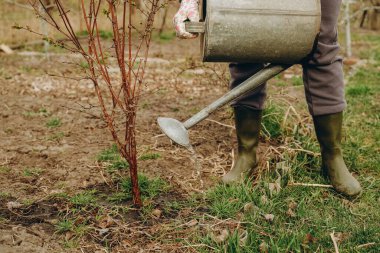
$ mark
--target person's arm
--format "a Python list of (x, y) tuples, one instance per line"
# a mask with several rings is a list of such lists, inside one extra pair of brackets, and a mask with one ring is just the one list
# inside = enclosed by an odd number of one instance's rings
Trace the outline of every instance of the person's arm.
[(181, 0), (181, 5), (178, 11), (175, 15), (173, 21), (175, 28), (177, 36), (178, 37), (184, 39), (189, 39), (196, 38), (198, 34), (194, 34), (187, 32), (186, 33), (185, 25), (185, 21), (189, 20), (192, 22), (199, 22), (199, 0)]

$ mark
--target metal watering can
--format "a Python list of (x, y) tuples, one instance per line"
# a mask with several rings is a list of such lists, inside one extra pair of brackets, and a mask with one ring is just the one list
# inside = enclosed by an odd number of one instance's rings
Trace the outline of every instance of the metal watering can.
[(171, 118), (158, 118), (158, 123), (162, 131), (171, 139), (178, 144), (188, 148), (191, 146), (187, 130), (199, 123), (219, 108), (242, 96), (249, 91), (253, 90), (307, 56), (313, 48), (320, 29), (321, 15), (321, 9), (320, 0), (204, 0), (202, 4), (202, 22), (186, 24), (187, 32), (200, 33), (202, 58), (206, 62), (239, 62), (262, 63), (271, 63), (243, 83), (220, 98), (183, 123)]

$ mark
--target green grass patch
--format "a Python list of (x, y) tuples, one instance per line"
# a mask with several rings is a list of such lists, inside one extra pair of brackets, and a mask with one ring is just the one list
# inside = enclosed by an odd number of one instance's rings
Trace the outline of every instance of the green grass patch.
[(358, 85), (360, 86), (353, 87), (349, 87), (347, 90), (346, 94), (353, 97), (358, 96), (362, 96), (369, 95), (371, 94), (371, 90), (368, 86), (362, 85)]
[(37, 117), (47, 117), (51, 114), (46, 110), (48, 109), (42, 108), (38, 109), (40, 110), (34, 111), (27, 111), (23, 113), (23, 116), (26, 117), (30, 118)]
[(12, 196), (9, 192), (4, 192), (0, 191), (0, 198), (4, 198), (2, 199), (7, 198), (8, 198)]
[(294, 87), (295, 86), (303, 86), (303, 78), (300, 76), (293, 76), (291, 80)]
[(176, 38), (176, 33), (172, 31), (166, 31), (159, 34), (160, 33), (155, 33), (152, 35), (152, 39), (154, 42), (163, 43), (168, 43), (172, 41)]
[[(140, 173), (138, 177), (141, 193), (141, 197), (146, 200), (150, 199), (150, 200), (165, 192), (167, 192), (170, 188), (169, 184), (160, 178), (150, 178)], [(119, 203), (125, 201), (131, 200), (132, 198), (131, 191), (132, 193), (132, 184), (130, 178), (121, 181), (121, 192), (118, 192), (109, 197), (108, 200)]]
[(65, 233), (71, 231), (73, 231), (75, 224), (74, 226), (74, 221), (65, 219), (65, 220), (60, 221), (55, 225), (57, 234), (58, 233)]
[(57, 128), (61, 126), (62, 124), (61, 119), (57, 118), (51, 118), (46, 124), (47, 127), (50, 128)]
[[(113, 37), (113, 32), (111, 31), (103, 30), (99, 30), (99, 34), (100, 38), (105, 39), (112, 39)], [(87, 30), (82, 30), (84, 31), (80, 31), (75, 34), (78, 36), (88, 36), (88, 34)]]
[(107, 162), (117, 160), (120, 156), (117, 146), (114, 144), (109, 148), (104, 150), (98, 155), (97, 160), (101, 162)]
[(56, 133), (48, 137), (47, 140), (52, 141), (58, 141), (62, 140), (65, 136), (65, 133), (63, 132), (60, 132)]
[(283, 132), (283, 130), (281, 126), (283, 120), (284, 114), (283, 110), (278, 106), (272, 103), (269, 103), (269, 104), (265, 109), (263, 113), (262, 126), (262, 133), (267, 137), (271, 139), (275, 139), (281, 136)]
[(97, 161), (107, 163), (107, 169), (109, 172), (113, 172), (119, 170), (128, 169), (129, 165), (127, 161), (120, 156), (117, 146), (114, 144), (109, 148), (104, 150), (98, 155), (97, 160)]
[(25, 168), (23, 171), (23, 175), (26, 177), (37, 177), (41, 175), (44, 171), (43, 169), (39, 168)]
[(148, 154), (144, 154), (138, 159), (143, 161), (152, 160), (156, 160), (162, 157), (161, 156), (161, 155), (157, 153), (146, 153)]
[(0, 166), (0, 174), (7, 174), (11, 172), (11, 168), (7, 166)]
[(77, 207), (81, 207), (92, 206), (96, 204), (97, 200), (97, 198), (95, 194), (97, 192), (94, 190), (90, 191), (86, 191), (78, 194), (74, 196), (69, 199), (70, 203)]

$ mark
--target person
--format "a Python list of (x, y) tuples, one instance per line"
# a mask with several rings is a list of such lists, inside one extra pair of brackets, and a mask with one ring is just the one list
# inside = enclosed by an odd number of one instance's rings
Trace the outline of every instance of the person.
[[(302, 61), (304, 86), (308, 107), (314, 123), (316, 135), (320, 145), (322, 158), (322, 170), (329, 179), (336, 191), (350, 197), (360, 194), (362, 190), (360, 183), (351, 175), (344, 161), (341, 147), (343, 110), (347, 107), (344, 95), (343, 60), (338, 55), (340, 49), (337, 37), (337, 24), (342, 0), (321, 0), (321, 10), (322, 14), (320, 32), (314, 49), (310, 56)], [(260, 88), (244, 96), (233, 103), (238, 144), (238, 155), (231, 171), (223, 176), (223, 182), (227, 184), (240, 181), (242, 177), (251, 174), (258, 166), (257, 152), (262, 116), (266, 94), (266, 84), (264, 83)], [(180, 7), (173, 20), (178, 38), (187, 39), (195, 38), (197, 36), (185, 31), (185, 21), (189, 20), (195, 22), (199, 22), (199, 0), (182, 0)], [(229, 67), (231, 75), (231, 88), (235, 87), (263, 68), (263, 64), (247, 63), (231, 63)]]

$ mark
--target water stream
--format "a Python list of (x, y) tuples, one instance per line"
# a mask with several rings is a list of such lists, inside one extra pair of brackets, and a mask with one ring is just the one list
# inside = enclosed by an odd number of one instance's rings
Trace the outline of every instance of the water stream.
[(191, 154), (191, 158), (190, 158), (194, 167), (196, 171), (196, 178), (199, 180), (201, 188), (203, 188), (204, 184), (203, 180), (202, 179), (202, 169), (201, 164), (197, 156), (197, 154), (195, 150), (191, 144), (188, 148), (187, 146), (187, 148)]

